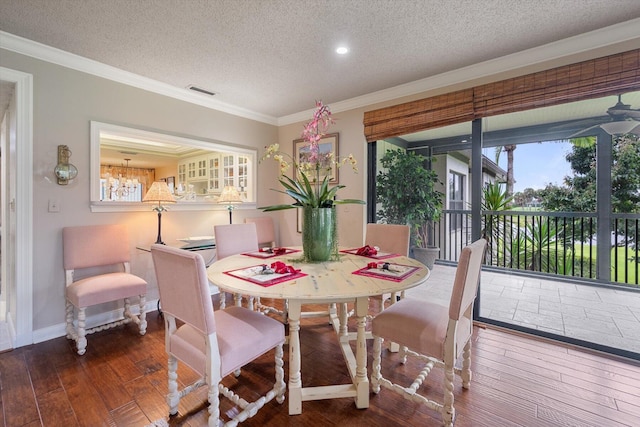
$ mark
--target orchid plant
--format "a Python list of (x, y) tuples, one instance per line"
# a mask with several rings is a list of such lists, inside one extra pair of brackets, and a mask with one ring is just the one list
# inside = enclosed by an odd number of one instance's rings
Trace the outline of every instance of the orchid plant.
[[(273, 190), (288, 195), (294, 199), (294, 203), (269, 206), (260, 209), (267, 211), (272, 211), (303, 207), (326, 208), (339, 204), (365, 204), (364, 200), (350, 199), (335, 200), (337, 193), (344, 185), (329, 186), (329, 173), (333, 167), (338, 168), (349, 163), (353, 171), (357, 173), (357, 162), (352, 154), (342, 159), (336, 157), (333, 152), (321, 153), (319, 149), (319, 143), (332, 123), (334, 123), (329, 106), (325, 105), (320, 101), (316, 101), (316, 108), (312, 120), (305, 125), (302, 134), (302, 138), (309, 143), (309, 155), (306, 162), (296, 161), (292, 156), (279, 150), (279, 144), (273, 144), (267, 147), (261, 161), (272, 157), (279, 165), (280, 176), (278, 180), (285, 190)], [(292, 166), (296, 172), (294, 179), (286, 175)], [(319, 178), (324, 175), (323, 180)]]

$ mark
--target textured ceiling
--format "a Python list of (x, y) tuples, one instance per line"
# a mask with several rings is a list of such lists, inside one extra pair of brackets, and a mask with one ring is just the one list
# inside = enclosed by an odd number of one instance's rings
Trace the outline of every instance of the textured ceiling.
[[(216, 92), (216, 100), (273, 117), (282, 117), (312, 108), (315, 98), (334, 103), (446, 72), (640, 17), (640, 0), (630, 0), (337, 0), (0, 0), (0, 30), (181, 88), (192, 84)], [(339, 44), (347, 44), (352, 51), (344, 57), (334, 53)]]

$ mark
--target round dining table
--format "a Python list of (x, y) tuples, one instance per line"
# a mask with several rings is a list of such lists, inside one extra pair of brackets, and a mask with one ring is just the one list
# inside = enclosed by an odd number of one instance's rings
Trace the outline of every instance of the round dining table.
[[(291, 248), (283, 255), (258, 253), (233, 255), (215, 262), (207, 268), (209, 281), (225, 292), (265, 298), (280, 299), (288, 301), (289, 347), (289, 382), (288, 387), (289, 415), (302, 414), (302, 401), (353, 397), (357, 408), (369, 408), (369, 381), (367, 376), (366, 321), (369, 297), (390, 293), (397, 293), (424, 283), (430, 275), (429, 269), (419, 262), (408, 257), (391, 254), (381, 254), (378, 258), (356, 255), (354, 250), (341, 251), (338, 260), (318, 263), (304, 263), (299, 248)], [(302, 304), (327, 303), (335, 307), (337, 302), (342, 309), (330, 313), (351, 378), (353, 383), (316, 387), (302, 387), (299, 331)], [(259, 270), (278, 266), (277, 261), (299, 272), (282, 275), (280, 279), (261, 282), (264, 278)], [(346, 303), (354, 303), (354, 315), (356, 322), (356, 333), (349, 333), (346, 324)], [(356, 351), (354, 355), (349, 341), (356, 339)]]

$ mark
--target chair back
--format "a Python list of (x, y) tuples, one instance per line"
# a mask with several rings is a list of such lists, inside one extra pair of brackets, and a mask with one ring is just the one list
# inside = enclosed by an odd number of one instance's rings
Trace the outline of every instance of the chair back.
[(258, 245), (261, 247), (271, 247), (276, 245), (276, 240), (274, 222), (272, 218), (267, 216), (259, 217), (245, 218), (245, 223), (255, 223), (256, 225), (258, 241)]
[(259, 250), (258, 243), (257, 229), (255, 223), (240, 224), (218, 225), (214, 226), (214, 231), (216, 244), (217, 258), (219, 260), (238, 253), (255, 251)]
[(62, 232), (63, 240), (63, 262), (65, 270), (71, 270), (104, 266), (121, 263), (128, 263), (130, 259), (130, 253), (128, 231), (124, 225), (116, 224), (109, 225), (98, 225), (65, 227)]
[(410, 231), (409, 225), (368, 223), (366, 226), (365, 245), (375, 246), (379, 247), (381, 251), (392, 253), (396, 253), (403, 256), (408, 256), (409, 253)]
[(187, 323), (201, 332), (206, 336), (216, 331), (215, 319), (214, 314), (204, 260), (200, 254), (160, 244), (153, 244), (151, 250), (163, 313)]
[(487, 243), (485, 239), (480, 239), (475, 242), (463, 248), (461, 253), (456, 271), (449, 309), (449, 318), (455, 320), (459, 320), (465, 312), (473, 303), (475, 299), (478, 287), (481, 271), (481, 267), (484, 257), (484, 253)]

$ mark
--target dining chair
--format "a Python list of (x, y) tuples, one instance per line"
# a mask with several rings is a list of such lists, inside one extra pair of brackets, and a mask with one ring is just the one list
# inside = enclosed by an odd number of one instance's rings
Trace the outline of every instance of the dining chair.
[[(261, 217), (255, 217), (245, 218), (245, 223), (254, 223), (256, 227), (259, 248), (272, 248), (277, 246), (276, 236), (273, 218), (266, 216)], [(286, 322), (287, 318), (286, 301), (284, 310), (280, 310), (272, 306), (262, 304), (260, 297), (255, 297), (254, 300), (253, 308), (265, 314), (272, 313), (282, 316), (284, 322)]]
[[(78, 355), (85, 355), (87, 343), (86, 335), (132, 322), (138, 325), (140, 335), (145, 335), (147, 326), (145, 305), (147, 284), (145, 280), (130, 273), (130, 250), (127, 228), (122, 225), (115, 224), (111, 225), (100, 225), (65, 227), (62, 231), (63, 243), (63, 265), (65, 272), (66, 336), (76, 342)], [(123, 318), (98, 325), (88, 329), (86, 329), (86, 307), (123, 299), (124, 303)], [(130, 298), (139, 298), (139, 315), (131, 312)], [(77, 308), (77, 318), (74, 320), (74, 313)]]
[(260, 248), (269, 247), (273, 247), (277, 246), (274, 222), (272, 218), (268, 216), (263, 216), (261, 217), (255, 217), (245, 218), (245, 223), (255, 223), (256, 225), (258, 240), (258, 244)]
[[(372, 386), (374, 393), (379, 393), (381, 386), (400, 394), (410, 400), (423, 404), (432, 409), (440, 412), (445, 426), (452, 426), (455, 418), (455, 410), (453, 405), (454, 375), (461, 375), (463, 388), (469, 389), (471, 378), (471, 339), (473, 331), (473, 307), (478, 287), (482, 263), (487, 242), (481, 239), (462, 249), (453, 283), (452, 293), (448, 307), (427, 301), (408, 298), (402, 300), (376, 315), (372, 322), (373, 347)], [(387, 339), (400, 344), (402, 350), (399, 355), (402, 365), (406, 362), (407, 354), (427, 363), (412, 384), (408, 387), (397, 384), (382, 376), (381, 367), (382, 340)], [(444, 396), (442, 403), (417, 393), (418, 389), (434, 367), (444, 368)], [(463, 356), (462, 369), (456, 368), (456, 361)]]
[[(223, 259), (229, 256), (247, 252), (254, 252), (259, 250), (258, 241), (257, 228), (255, 223), (247, 223), (243, 224), (214, 225), (214, 231), (216, 246), (217, 260)], [(220, 309), (226, 308), (226, 294), (223, 289), (220, 289)], [(239, 294), (234, 294), (235, 305), (240, 306), (242, 302), (242, 296)], [(249, 296), (249, 307), (253, 309), (253, 297)]]
[[(284, 380), (283, 359), (284, 325), (276, 320), (245, 308), (234, 306), (214, 312), (209, 287), (204, 260), (200, 254), (155, 243), (151, 250), (165, 321), (165, 347), (168, 354), (168, 391), (167, 400), (170, 416), (177, 414), (180, 399), (201, 386), (208, 386), (209, 417), (208, 427), (218, 427), (220, 419), (220, 393), (240, 409), (223, 425), (233, 426), (253, 416), (267, 403), (275, 397), (278, 404), (284, 401), (286, 387)], [(275, 348), (275, 385), (251, 404), (221, 383), (221, 379), (235, 371)], [(203, 377), (196, 382), (178, 391), (178, 361), (188, 366)], [(226, 416), (230, 416), (235, 411), (228, 411)]]
[[(368, 223), (366, 226), (365, 245), (373, 246), (377, 246), (381, 251), (385, 252), (398, 254), (404, 256), (409, 256), (410, 234), (410, 228), (408, 225), (394, 224)], [(386, 299), (382, 294), (380, 309), (383, 310)], [(396, 295), (392, 294), (390, 299), (392, 304), (396, 301)]]

